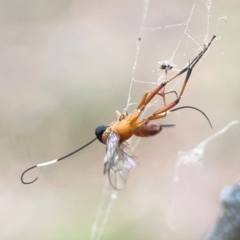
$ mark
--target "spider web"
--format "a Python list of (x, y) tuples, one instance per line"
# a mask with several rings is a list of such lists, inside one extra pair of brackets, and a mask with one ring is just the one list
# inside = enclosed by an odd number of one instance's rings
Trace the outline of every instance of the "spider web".
[[(202, 49), (203, 45), (208, 43), (213, 34), (217, 35), (220, 40), (219, 34), (222, 21), (226, 21), (226, 16), (217, 16), (212, 17), (213, 1), (195, 0), (182, 3), (178, 3), (161, 1), (160, 5), (155, 1), (145, 0), (143, 10), (140, 28), (136, 43), (135, 58), (132, 69), (132, 73), (126, 106), (123, 111), (131, 112), (136, 106), (140, 98), (139, 93), (144, 93), (147, 89), (152, 89), (165, 79), (170, 75), (177, 72), (185, 66)], [(185, 152), (178, 151), (179, 156), (176, 162), (175, 168), (172, 179), (174, 184), (167, 205), (167, 211), (164, 222), (162, 224), (166, 230), (161, 235), (161, 239), (171, 239), (169, 232), (177, 230), (173, 220), (173, 214), (175, 205), (177, 188), (176, 184), (179, 179), (179, 169), (182, 164), (189, 165), (195, 165), (200, 162), (205, 148), (208, 143), (227, 131), (233, 126), (240, 122), (237, 120), (231, 122), (222, 129), (203, 141), (199, 139), (200, 143), (193, 150)], [(112, 189), (107, 179), (103, 190), (95, 220), (92, 227), (91, 240), (96, 239), (101, 239), (113, 208), (114, 204), (118, 198), (119, 192)], [(149, 113), (162, 106), (162, 98), (155, 98), (142, 114), (143, 117)], [(161, 71), (156, 63), (166, 60), (173, 66), (172, 72)], [(174, 90), (178, 91), (183, 81), (184, 76), (181, 77), (168, 86), (168, 91)], [(132, 147), (132, 152), (137, 151), (141, 139), (132, 137), (129, 142)], [(191, 77), (190, 81), (194, 80), (196, 85), (203, 85), (195, 79), (197, 74), (193, 73), (194, 77)], [(199, 65), (202, 65), (209, 56), (208, 52)], [(164, 9), (166, 12), (164, 16), (171, 15), (165, 19), (162, 15)], [(182, 98), (188, 98), (184, 96), (192, 96), (185, 92)], [(184, 115), (178, 113), (174, 117), (178, 116), (184, 118)], [(195, 73), (202, 70), (196, 70), (202, 66), (196, 66)], [(184, 99), (182, 105), (189, 105)], [(195, 91), (198, 88), (191, 85)], [(206, 67), (210, 62), (210, 60), (207, 60)], [(168, 102), (175, 98), (170, 97)], [(172, 116), (169, 121), (174, 121)], [(191, 90), (187, 86), (187, 92)], [(195, 118), (201, 119), (201, 115)], [(202, 77), (207, 76), (203, 73)], [(204, 72), (209, 70), (208, 67)], [(144, 159), (139, 160), (144, 161)]]
[[(1, 175), (1, 227), (0, 239), (89, 239), (91, 233), (91, 239), (159, 239), (164, 240), (201, 239), (218, 213), (217, 201), (223, 185), (231, 185), (240, 179), (239, 124), (235, 119), (239, 119), (240, 87), (238, 61), (240, 36), (238, 30), (240, 1), (175, 0), (81, 1), (49, 1), (43, 0), (27, 1), (1, 1), (1, 69), (0, 74), (1, 96)], [(178, 106), (190, 105), (199, 108), (207, 114), (213, 124), (213, 131), (202, 115), (190, 109), (185, 109), (171, 113), (159, 121), (164, 124), (176, 124), (171, 128), (165, 129), (157, 136), (146, 138), (131, 138), (132, 155), (138, 158), (140, 165), (131, 169), (126, 188), (120, 192), (114, 191), (109, 184), (108, 178), (102, 174), (104, 153), (104, 145), (96, 142), (86, 149), (57, 164), (27, 172), (26, 181), (38, 178), (37, 182), (27, 186), (20, 183), (21, 173), (28, 167), (63, 156), (85, 144), (93, 138), (95, 127), (100, 124), (107, 124), (115, 120), (115, 110), (133, 112), (145, 91), (154, 89), (163, 79), (170, 77), (186, 66), (210, 39), (214, 33), (217, 37), (209, 50), (195, 68), (181, 100)], [(156, 96), (142, 115), (143, 119), (164, 105), (160, 96)], [(184, 80), (183, 75), (167, 85), (166, 91), (179, 91)], [(173, 68), (167, 72), (159, 69), (159, 62), (168, 60)], [(175, 99), (174, 94), (167, 94), (167, 104)]]

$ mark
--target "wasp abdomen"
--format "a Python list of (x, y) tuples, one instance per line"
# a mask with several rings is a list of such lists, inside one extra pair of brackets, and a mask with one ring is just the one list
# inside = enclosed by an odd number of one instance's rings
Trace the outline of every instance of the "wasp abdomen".
[(147, 124), (134, 129), (133, 132), (133, 134), (140, 137), (144, 137), (153, 136), (160, 132), (162, 129), (161, 125), (159, 124), (161, 123), (150, 123), (152, 124)]

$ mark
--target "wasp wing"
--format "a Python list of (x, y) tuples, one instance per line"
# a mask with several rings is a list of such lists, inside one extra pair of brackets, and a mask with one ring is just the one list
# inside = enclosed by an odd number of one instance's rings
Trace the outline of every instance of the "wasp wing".
[(138, 165), (138, 162), (131, 156), (126, 152), (129, 147), (129, 146), (126, 142), (120, 143), (120, 135), (112, 131), (109, 135), (107, 140), (106, 147), (106, 154), (104, 160), (104, 174), (108, 173), (109, 180), (111, 184), (114, 188), (118, 190), (122, 190), (125, 187), (129, 171), (131, 167)]

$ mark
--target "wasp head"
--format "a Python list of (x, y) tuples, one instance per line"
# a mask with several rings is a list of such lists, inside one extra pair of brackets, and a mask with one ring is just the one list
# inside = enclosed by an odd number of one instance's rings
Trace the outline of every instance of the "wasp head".
[(102, 136), (105, 131), (108, 127), (109, 126), (101, 125), (99, 126), (95, 129), (95, 134), (98, 140), (103, 143)]

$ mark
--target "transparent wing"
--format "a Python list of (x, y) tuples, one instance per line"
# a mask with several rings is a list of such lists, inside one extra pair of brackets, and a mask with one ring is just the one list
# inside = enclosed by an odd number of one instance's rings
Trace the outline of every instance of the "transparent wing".
[(134, 166), (138, 165), (138, 162), (131, 156), (126, 152), (129, 147), (127, 143), (126, 142), (122, 143), (120, 143), (120, 137), (117, 133), (113, 132), (111, 132), (108, 137), (106, 145), (106, 154), (104, 160), (104, 174), (108, 173), (109, 180), (111, 184), (114, 188), (118, 190), (121, 190), (125, 187), (128, 175), (130, 168), (134, 167)]

